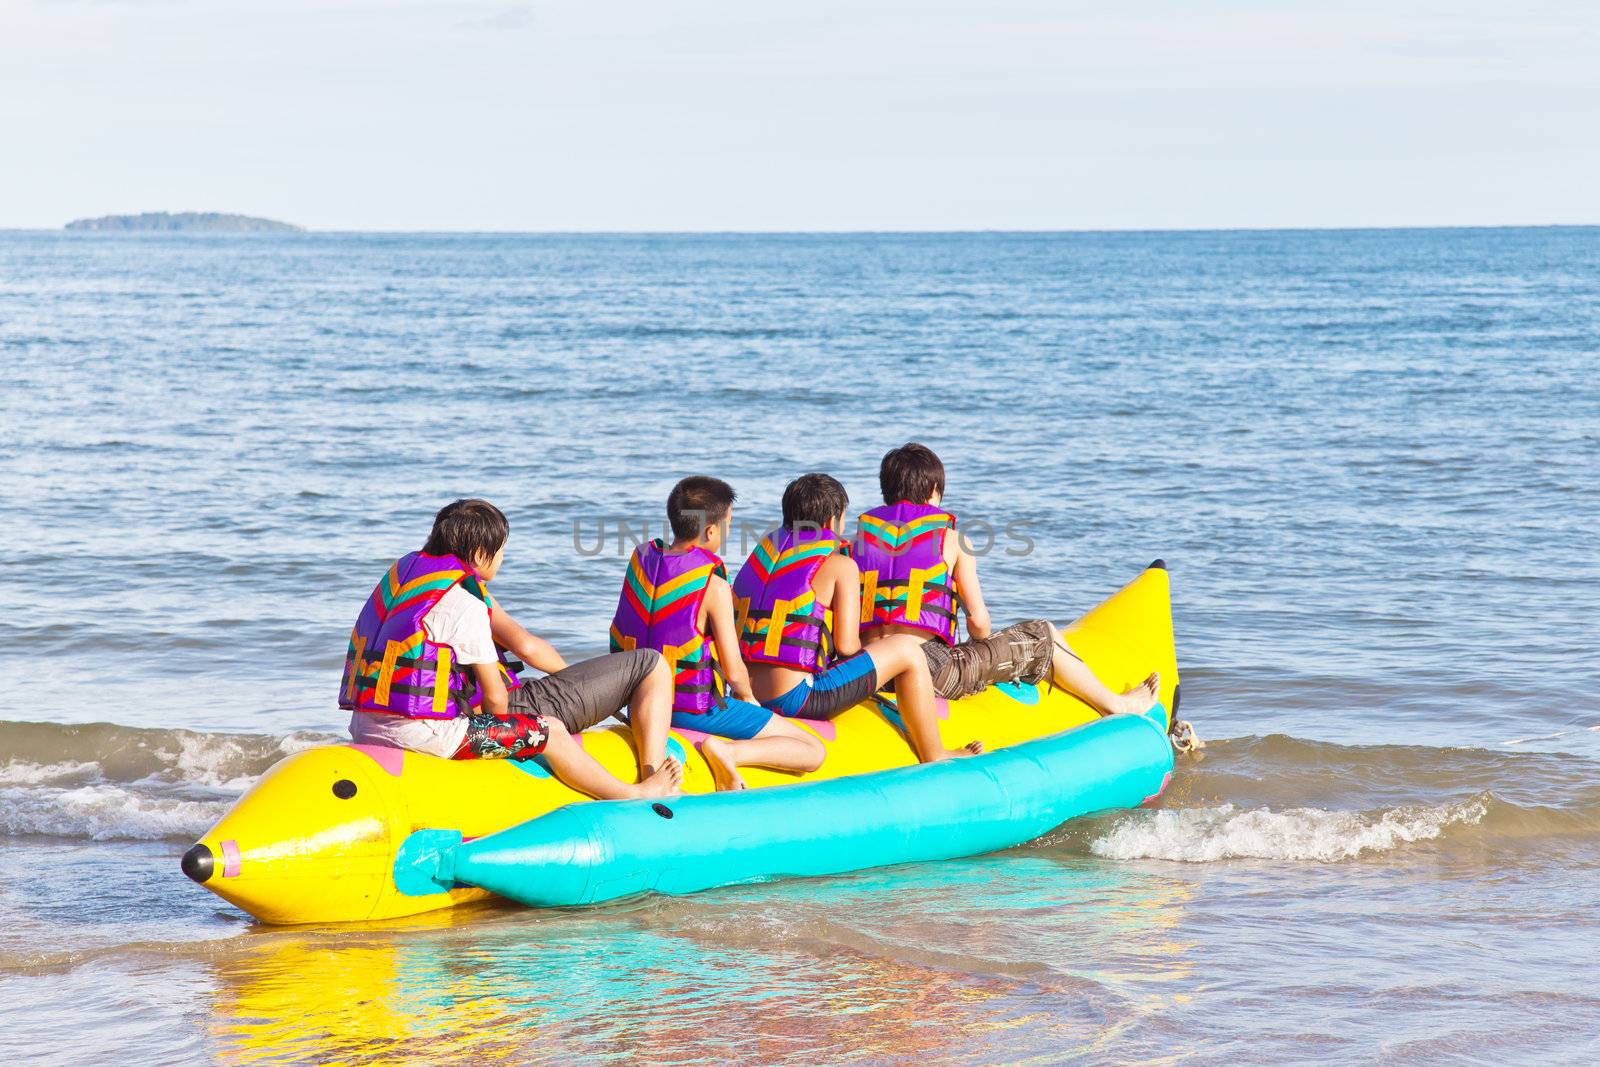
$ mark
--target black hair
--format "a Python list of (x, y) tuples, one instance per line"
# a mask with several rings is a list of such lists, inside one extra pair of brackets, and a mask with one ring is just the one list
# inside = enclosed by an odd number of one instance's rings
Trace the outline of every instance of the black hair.
[(880, 464), (880, 486), (885, 504), (893, 504), (903, 500), (922, 505), (928, 502), (936, 490), (942, 497), (945, 487), (945, 471), (939, 457), (930, 449), (920, 443), (910, 442), (885, 454)]
[(482, 499), (468, 498), (452, 501), (436, 514), (430, 535), (422, 550), (425, 554), (437, 556), (452, 555), (473, 566), (484, 560), (492, 559), (509, 538), (509, 522), (497, 507)]
[(716, 478), (704, 476), (690, 476), (679, 481), (670, 492), (667, 502), (667, 514), (674, 538), (680, 541), (696, 539), (709, 527), (721, 524), (728, 518), (736, 498), (735, 490), (726, 482)]
[(813, 526), (819, 529), (829, 528), (834, 520), (844, 512), (850, 500), (843, 485), (833, 477), (822, 473), (808, 473), (790, 482), (784, 492), (782, 499), (782, 522), (785, 527)]

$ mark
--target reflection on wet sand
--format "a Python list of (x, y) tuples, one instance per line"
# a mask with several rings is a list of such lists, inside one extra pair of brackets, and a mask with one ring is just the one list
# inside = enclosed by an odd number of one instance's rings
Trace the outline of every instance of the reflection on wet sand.
[[(647, 1062), (873, 1060), (1041, 1055), (1089, 1050), (1184, 999), (1179, 991), (1192, 966), (1180, 926), (1191, 886), (1126, 868), (1101, 866), (1037, 851), (824, 880), (747, 886), (681, 899), (656, 898), (590, 911), (534, 912), (489, 904), (357, 928), (260, 929), (217, 962), (213, 1030), (224, 1063), (294, 1058), (353, 1063), (620, 1059)], [(981, 898), (982, 913), (951, 906)]]

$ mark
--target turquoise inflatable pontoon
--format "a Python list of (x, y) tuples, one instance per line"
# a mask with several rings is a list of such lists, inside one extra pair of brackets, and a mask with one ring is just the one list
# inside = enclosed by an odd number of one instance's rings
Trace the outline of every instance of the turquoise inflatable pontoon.
[(685, 894), (720, 886), (779, 878), (830, 875), (881, 866), (980, 855), (1025, 843), (1078, 816), (1109, 809), (1130, 808), (1157, 797), (1169, 780), (1175, 762), (1166, 709), (1158, 704), (1144, 715), (1114, 716), (987, 754), (818, 782), (735, 792), (685, 796), (669, 801), (610, 801), (572, 804), (500, 832), (467, 842), (455, 831), (425, 831), (411, 835), (395, 859), (395, 883), (404, 892), (421, 896), (468, 885), (537, 907), (589, 905), (644, 893)]

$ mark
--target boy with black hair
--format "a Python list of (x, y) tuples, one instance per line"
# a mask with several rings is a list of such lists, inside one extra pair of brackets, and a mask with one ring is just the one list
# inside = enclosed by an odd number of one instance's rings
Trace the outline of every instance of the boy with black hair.
[[(899, 634), (921, 640), (937, 693), (949, 700), (972, 694), (995, 682), (1039, 682), (1049, 675), (1057, 686), (1075, 693), (1103, 714), (1142, 713), (1157, 701), (1160, 684), (1158, 672), (1123, 694), (1112, 693), (1074, 652), (1047, 619), (1027, 620), (994, 633), (978, 579), (976, 559), (955, 533), (956, 518), (941, 508), (946, 473), (937, 454), (914, 441), (887, 453), (880, 464), (880, 483), (884, 504), (861, 515), (854, 552), (862, 574), (861, 626), (863, 637)], [(965, 612), (969, 640), (957, 642), (957, 609)]]
[(750, 666), (752, 689), (763, 705), (787, 717), (827, 719), (872, 696), (893, 680), (899, 712), (915, 754), (923, 763), (982, 752), (981, 741), (956, 749), (945, 749), (938, 733), (930, 675), (917, 639), (903, 635), (882, 637), (863, 646), (859, 634), (860, 576), (841, 535), (849, 498), (842, 484), (826, 474), (812, 473), (791, 481), (782, 497), (783, 525), (763, 539), (742, 568), (732, 588), (739, 619), (739, 648)]
[(661, 538), (637, 547), (631, 558), (610, 631), (612, 651), (651, 647), (665, 656), (674, 687), (672, 725), (710, 735), (699, 745), (719, 790), (743, 789), (740, 766), (761, 766), (784, 771), (809, 772), (820, 766), (827, 752), (817, 736), (753, 702), (749, 676), (740, 655), (732, 594), (719, 553), (729, 530), (736, 493), (724, 480), (694, 475), (678, 482), (668, 496), (667, 509), (673, 540), (670, 546)]
[[(463, 498), (440, 509), (425, 547), (398, 560), (373, 590), (352, 631), (340, 694), (340, 706), (352, 712), (350, 731), (355, 742), (397, 747), (452, 759), (509, 758), (523, 760), (543, 754), (557, 778), (573, 788), (603, 799), (670, 796), (678, 791), (682, 767), (665, 753), (672, 684), (661, 656), (648, 650), (602, 657), (569, 667), (548, 643), (526, 631), (501, 609), (486, 588), (501, 568), (510, 527), (503, 513), (485, 500)], [(572, 735), (617, 712), (628, 703), (641, 764), (638, 784), (620, 781), (586, 753)], [(551, 673), (536, 680), (521, 680), (510, 654)]]

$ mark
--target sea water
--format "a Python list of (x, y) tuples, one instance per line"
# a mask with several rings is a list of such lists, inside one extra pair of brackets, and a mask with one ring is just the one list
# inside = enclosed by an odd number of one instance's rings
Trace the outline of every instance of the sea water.
[[(0, 1056), (11, 1062), (1056, 1062), (1593, 1062), (1600, 1058), (1600, 566), (1600, 229), (770, 236), (130, 236), (0, 233), (0, 797)], [(767, 528), (789, 477), (828, 470), (870, 507), (881, 452), (915, 438), (940, 452), (996, 618), (1074, 618), (1161, 556), (1170, 566), (1185, 715), (1209, 741), (1155, 808), (1093, 817), (1002, 855), (557, 913), (485, 904), (387, 925), (263, 928), (182, 877), (176, 858), (261, 772), (286, 754), (339, 736), (335, 691), (353, 615), (388, 562), (419, 545), (442, 502), (481, 494), (507, 511), (513, 531), (497, 596), (571, 660), (602, 652), (631, 533), (660, 533), (666, 491), (683, 474), (711, 473), (735, 484), (738, 523)]]

